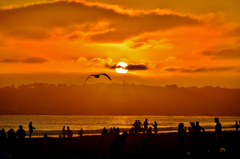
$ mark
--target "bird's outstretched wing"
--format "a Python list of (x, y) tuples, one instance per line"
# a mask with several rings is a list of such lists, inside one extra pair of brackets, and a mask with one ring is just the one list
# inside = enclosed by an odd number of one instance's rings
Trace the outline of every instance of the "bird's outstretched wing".
[(89, 75), (87, 79), (86, 79), (84, 83), (87, 81), (90, 76), (94, 76), (93, 75)]
[(99, 74), (102, 75), (104, 75), (110, 79), (111, 81), (111, 79), (107, 74), (103, 73)]

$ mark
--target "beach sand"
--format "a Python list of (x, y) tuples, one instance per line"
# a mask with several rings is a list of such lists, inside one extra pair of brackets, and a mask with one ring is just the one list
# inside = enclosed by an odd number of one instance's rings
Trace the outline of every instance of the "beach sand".
[[(183, 150), (180, 153), (178, 150), (179, 146), (178, 137), (178, 133), (172, 133), (152, 134), (151, 140), (148, 144), (146, 148), (139, 148), (140, 144), (142, 140), (145, 135), (141, 134), (139, 135), (129, 136), (126, 138), (126, 142), (122, 150), (121, 158), (133, 159), (166, 158), (214, 158), (218, 157), (223, 158), (232, 158), (239, 153), (240, 143), (240, 133), (232, 131), (227, 131), (223, 132), (224, 136), (222, 140), (221, 147), (225, 148), (226, 152), (218, 153), (221, 151), (214, 152), (214, 144), (213, 140), (214, 134), (213, 132), (205, 132), (201, 137), (201, 145), (202, 145), (200, 150), (193, 150), (191, 142), (189, 138), (189, 134), (187, 132), (185, 138)], [(56, 159), (88, 159), (92, 158), (103, 159), (111, 159), (109, 146), (111, 142), (114, 138), (114, 136), (103, 137), (98, 135), (94, 136), (86, 136), (70, 138), (47, 138), (47, 147), (48, 151), (44, 153), (44, 138), (26, 138), (24, 144), (20, 145), (16, 144), (15, 146), (7, 144), (4, 149), (6, 153), (7, 152), (11, 154), (19, 159)], [(187, 155), (189, 151), (192, 155)]]

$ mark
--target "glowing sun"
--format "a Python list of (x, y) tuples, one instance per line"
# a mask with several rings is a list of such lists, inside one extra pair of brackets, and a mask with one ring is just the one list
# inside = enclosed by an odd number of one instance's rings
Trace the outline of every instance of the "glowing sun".
[(121, 73), (126, 73), (129, 71), (125, 68), (128, 66), (125, 62), (119, 62), (116, 66), (116, 72)]

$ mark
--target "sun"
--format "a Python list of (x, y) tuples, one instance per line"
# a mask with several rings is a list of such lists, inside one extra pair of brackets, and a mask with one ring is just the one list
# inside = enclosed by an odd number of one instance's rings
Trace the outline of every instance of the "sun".
[(125, 62), (119, 62), (116, 66), (116, 72), (121, 73), (126, 73), (129, 71), (125, 68), (128, 66)]

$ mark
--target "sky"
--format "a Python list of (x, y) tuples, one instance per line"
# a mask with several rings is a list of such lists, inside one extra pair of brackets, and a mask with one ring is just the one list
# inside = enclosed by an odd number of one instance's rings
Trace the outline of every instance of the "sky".
[[(157, 85), (176, 84), (180, 86), (217, 86), (231, 88), (240, 88), (240, 16), (240, 0), (209, 0), (197, 0), (193, 1), (187, 0), (150, 0), (146, 1), (126, 0), (73, 0), (69, 1), (41, 0), (23, 0), (19, 1), (9, 0), (0, 0), (0, 86), (37, 82), (82, 83), (90, 74), (99, 73), (106, 73), (112, 77), (112, 82), (124, 82), (148, 85)], [(124, 62), (128, 64), (128, 70), (126, 74), (117, 73), (115, 69), (118, 62)], [(89, 83), (94, 82), (110, 82), (107, 78), (101, 77), (101, 79), (90, 79)]]

